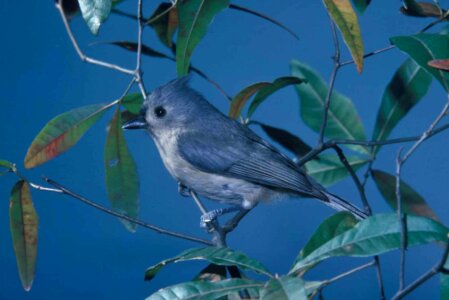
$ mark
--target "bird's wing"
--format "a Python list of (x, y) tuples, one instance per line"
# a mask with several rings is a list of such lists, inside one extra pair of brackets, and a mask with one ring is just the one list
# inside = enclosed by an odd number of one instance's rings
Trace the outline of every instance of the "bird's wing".
[(192, 165), (205, 172), (217, 174), (230, 177), (236, 177), (254, 183), (266, 186), (275, 189), (281, 189), (301, 194), (304, 196), (313, 196), (322, 199), (321, 186), (310, 180), (304, 172), (290, 160), (250, 130), (240, 125), (234, 124), (231, 128), (227, 127), (226, 134), (219, 136), (214, 129), (207, 133), (193, 132), (183, 134), (178, 141), (179, 152), (183, 158)]

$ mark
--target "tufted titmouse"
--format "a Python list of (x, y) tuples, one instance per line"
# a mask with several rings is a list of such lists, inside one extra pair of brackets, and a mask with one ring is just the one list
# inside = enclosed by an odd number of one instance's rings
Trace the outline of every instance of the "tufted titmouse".
[[(167, 170), (178, 182), (181, 191), (192, 190), (205, 197), (235, 207), (227, 210), (248, 209), (260, 202), (290, 196), (312, 197), (339, 211), (348, 211), (361, 219), (365, 218), (366, 214), (348, 202), (328, 192), (291, 160), (245, 126), (221, 113), (188, 85), (188, 76), (172, 81), (156, 89), (145, 99), (139, 116), (123, 125), (123, 129), (146, 129), (154, 140)], [(209, 221), (224, 211), (213, 211), (202, 220)]]

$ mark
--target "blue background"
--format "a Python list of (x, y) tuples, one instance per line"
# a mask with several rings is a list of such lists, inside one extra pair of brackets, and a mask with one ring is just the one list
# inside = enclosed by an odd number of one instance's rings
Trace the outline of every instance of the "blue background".
[[(30, 293), (21, 290), (9, 231), (8, 206), (9, 192), (16, 179), (11, 175), (0, 177), (0, 299), (142, 299), (161, 287), (191, 279), (205, 264), (201, 262), (184, 263), (167, 267), (151, 282), (143, 282), (144, 269), (197, 244), (160, 235), (141, 228), (134, 234), (129, 234), (116, 219), (65, 196), (43, 192), (33, 191), (35, 206), (40, 218), (36, 279)], [(104, 68), (82, 63), (74, 51), (52, 1), (0, 1), (2, 40), (0, 60), (1, 141), (0, 158), (15, 162), (23, 171), (23, 159), (33, 138), (52, 117), (73, 108), (93, 103), (110, 102), (121, 95), (130, 80), (127, 76)], [(321, 1), (284, 0), (280, 1), (252, 0), (234, 2), (266, 14), (286, 24), (301, 36), (299, 41), (273, 25), (244, 13), (228, 10), (217, 16), (208, 33), (193, 55), (193, 63), (222, 85), (229, 94), (233, 95), (246, 86), (257, 81), (269, 81), (289, 74), (289, 61), (296, 59), (311, 65), (327, 80), (331, 72), (333, 48), (328, 17)], [(229, 238), (229, 245), (259, 260), (275, 273), (284, 274), (317, 226), (334, 212), (317, 202), (289, 200), (258, 206)], [(141, 184), (141, 219), (167, 228), (209, 238), (199, 227), (199, 212), (191, 200), (178, 195), (176, 184), (164, 169), (154, 145), (144, 132), (130, 132), (125, 134), (138, 166)], [(41, 167), (23, 172), (31, 181), (41, 183), (40, 175), (45, 175), (98, 202), (107, 205), (104, 182), (103, 151), (107, 121), (111, 118), (111, 111), (71, 150)], [(363, 121), (368, 138), (372, 133), (377, 111), (384, 89), (398, 66), (406, 59), (397, 49), (368, 59), (361, 77), (352, 66), (343, 67), (337, 79), (336, 89), (352, 99)], [(443, 221), (449, 216), (448, 195), (448, 152), (447, 133), (433, 138), (421, 147), (403, 169), (403, 178), (428, 201)], [(366, 51), (387, 47), (389, 36), (413, 34), (430, 21), (404, 17), (399, 12), (400, 1), (374, 1), (360, 20)], [(131, 53), (106, 45), (88, 46), (92, 41), (136, 40), (136, 23), (113, 14), (104, 25), (98, 38), (92, 36), (81, 18), (74, 19), (71, 24), (82, 48), (90, 56), (134, 68), (135, 56)], [(305, 126), (299, 118), (299, 100), (292, 87), (277, 93), (261, 106), (253, 118), (291, 131), (313, 145), (317, 135)], [(416, 135), (422, 132), (435, 117), (447, 99), (442, 89), (435, 80), (429, 93), (394, 131), (392, 137)], [(370, 268), (330, 286), (323, 291), (327, 299), (378, 299), (378, 288), (374, 269)], [(411, 281), (439, 260), (441, 249), (433, 245), (409, 249), (407, 255), (407, 282)], [(174, 62), (144, 57), (143, 69), (146, 86), (150, 90), (176, 76)], [(311, 280), (327, 279), (369, 260), (360, 258), (333, 258), (321, 264), (306, 277)], [(399, 257), (397, 251), (382, 256), (382, 265), (387, 294), (391, 296), (397, 290)], [(191, 83), (223, 111), (227, 111), (227, 102), (220, 93), (196, 75)], [(374, 167), (390, 172), (394, 172), (394, 162), (399, 146), (395, 145), (382, 150)], [(360, 205), (359, 197), (351, 180), (347, 179), (332, 187), (331, 191)], [(437, 299), (439, 293), (437, 276), (416, 291), (409, 299)], [(390, 211), (370, 180), (367, 186), (369, 199), (376, 213)], [(169, 53), (157, 40), (153, 31), (148, 28), (144, 33), (145, 44)], [(134, 14), (137, 1), (127, 1), (118, 7)], [(144, 12), (148, 17), (159, 1), (145, 1)], [(343, 45), (343, 61), (350, 58)], [(216, 207), (212, 202), (206, 201), (208, 208)]]

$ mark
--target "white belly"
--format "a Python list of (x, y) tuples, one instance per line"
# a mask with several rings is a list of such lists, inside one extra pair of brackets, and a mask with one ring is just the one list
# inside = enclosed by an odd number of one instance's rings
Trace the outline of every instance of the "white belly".
[(228, 204), (235, 205), (240, 205), (246, 208), (252, 207), (256, 202), (271, 200), (281, 195), (279, 193), (259, 185), (248, 182), (244, 180), (214, 174), (201, 171), (197, 169), (178, 155), (177, 146), (177, 137), (180, 132), (171, 132), (162, 134), (163, 138), (158, 138), (156, 144), (164, 164), (168, 171), (176, 180), (197, 193), (202, 196)]

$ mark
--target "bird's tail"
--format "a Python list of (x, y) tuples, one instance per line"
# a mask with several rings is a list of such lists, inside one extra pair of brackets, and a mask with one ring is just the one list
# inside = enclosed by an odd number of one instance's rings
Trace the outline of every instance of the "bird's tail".
[(357, 218), (361, 220), (362, 220), (368, 217), (368, 215), (360, 209), (345, 200), (342, 199), (337, 196), (332, 194), (328, 192), (324, 192), (329, 201), (328, 201), (323, 202), (330, 207), (338, 211), (347, 211), (351, 213)]

